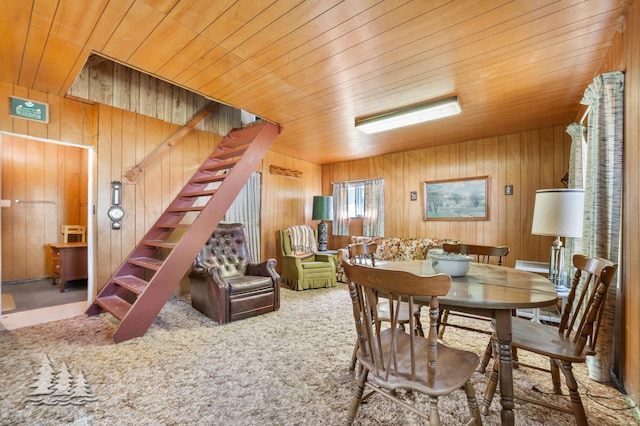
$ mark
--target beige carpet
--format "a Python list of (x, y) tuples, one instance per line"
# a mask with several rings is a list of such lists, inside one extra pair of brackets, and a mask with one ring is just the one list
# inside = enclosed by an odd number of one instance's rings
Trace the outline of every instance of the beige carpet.
[(0, 295), (1, 299), (1, 310), (3, 313), (14, 310), (16, 309), (15, 301), (11, 293), (3, 293)]
[[(172, 297), (145, 336), (115, 345), (112, 340), (114, 325), (108, 317), (76, 318), (0, 333), (0, 425), (337, 425), (344, 421), (354, 382), (348, 368), (355, 335), (349, 296), (344, 285), (340, 283), (337, 288), (295, 292), (283, 289), (281, 311), (221, 326), (195, 311), (186, 299)], [(583, 392), (587, 413), (593, 425), (632, 425), (636, 423), (624, 397), (611, 387), (589, 381), (582, 366), (577, 369)], [(376, 396), (359, 409), (356, 425), (403, 425), (426, 424), (414, 415)], [(572, 425), (572, 416), (529, 404), (516, 404), (516, 425)], [(458, 391), (450, 397), (440, 399), (443, 424), (464, 424), (468, 417), (464, 393)], [(445, 336), (450, 344), (471, 347), (482, 353), (487, 337), (450, 328)], [(543, 391), (550, 391), (549, 381), (540, 372), (515, 371), (518, 389), (531, 390), (533, 386)], [(484, 424), (499, 424), (499, 402), (497, 397)], [(483, 393), (487, 378), (478, 372), (473, 378), (477, 394)], [(520, 355), (524, 358), (545, 365), (545, 361)], [(418, 404), (425, 404), (425, 398), (416, 397)]]

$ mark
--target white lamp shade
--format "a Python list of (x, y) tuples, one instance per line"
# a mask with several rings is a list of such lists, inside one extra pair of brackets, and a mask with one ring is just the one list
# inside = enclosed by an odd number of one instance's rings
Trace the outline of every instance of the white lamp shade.
[(538, 235), (568, 237), (582, 237), (583, 220), (584, 210), (584, 189), (545, 189), (536, 191), (532, 230), (532, 234)]

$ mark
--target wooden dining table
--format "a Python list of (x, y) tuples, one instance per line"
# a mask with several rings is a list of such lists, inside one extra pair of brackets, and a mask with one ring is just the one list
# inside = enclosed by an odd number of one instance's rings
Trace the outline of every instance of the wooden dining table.
[[(511, 346), (512, 322), (512, 311), (516, 309), (538, 308), (557, 304), (558, 296), (555, 288), (549, 280), (540, 275), (507, 267), (487, 264), (472, 263), (466, 276), (452, 278), (452, 285), (447, 295), (439, 298), (440, 308), (469, 313), (495, 319), (496, 336), (499, 344), (500, 370), (501, 420), (503, 425), (514, 425), (513, 367)], [(424, 276), (435, 274), (430, 260), (385, 261), (376, 261), (375, 268), (405, 271)], [(428, 305), (429, 299), (414, 298), (414, 301)]]

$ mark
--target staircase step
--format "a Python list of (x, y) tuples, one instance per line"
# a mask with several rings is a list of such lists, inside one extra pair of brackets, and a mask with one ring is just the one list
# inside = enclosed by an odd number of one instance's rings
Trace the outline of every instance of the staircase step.
[(219, 174), (201, 177), (195, 178), (190, 181), (190, 183), (194, 184), (211, 183), (219, 182), (224, 180), (227, 176), (226, 172), (225, 174)]
[(227, 159), (240, 156), (247, 150), (250, 144), (241, 145), (236, 147), (229, 148), (219, 147), (222, 149), (218, 149), (211, 155), (210, 159)]
[(132, 292), (136, 294), (141, 294), (145, 290), (148, 285), (147, 281), (135, 276), (131, 275), (126, 275), (119, 277), (114, 277), (113, 282), (118, 285), (127, 289)]
[(164, 240), (145, 240), (143, 243), (145, 246), (161, 248), (168, 248), (173, 249), (178, 244), (174, 242), (168, 242)]
[(166, 212), (169, 213), (178, 213), (193, 212), (197, 212), (203, 210), (205, 206), (189, 206), (185, 207), (172, 207), (167, 209)]
[(126, 301), (119, 297), (115, 295), (100, 297), (95, 300), (95, 302), (108, 312), (121, 321), (129, 311), (132, 305)]
[(180, 223), (160, 223), (156, 224), (156, 229), (185, 229), (189, 228), (192, 224)]
[(163, 261), (158, 259), (146, 257), (140, 257), (138, 258), (132, 258), (128, 260), (129, 263), (135, 265), (143, 267), (147, 269), (154, 270), (158, 270), (163, 265)]
[(236, 163), (237, 165), (238, 159), (236, 158), (232, 158), (234, 159), (223, 161), (221, 161), (215, 162), (211, 164), (203, 165), (199, 170), (212, 172), (214, 171), (218, 171), (232, 168)]
[(179, 194), (179, 197), (186, 198), (194, 198), (214, 195), (217, 190), (216, 189), (212, 189), (210, 190), (199, 191), (189, 192), (184, 192)]

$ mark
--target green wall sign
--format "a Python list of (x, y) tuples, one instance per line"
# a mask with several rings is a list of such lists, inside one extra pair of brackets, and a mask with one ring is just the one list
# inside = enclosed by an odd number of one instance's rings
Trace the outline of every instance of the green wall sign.
[(41, 122), (48, 123), (49, 119), (48, 112), (48, 104), (20, 98), (12, 96), (10, 96), (10, 115), (21, 118), (23, 118)]

